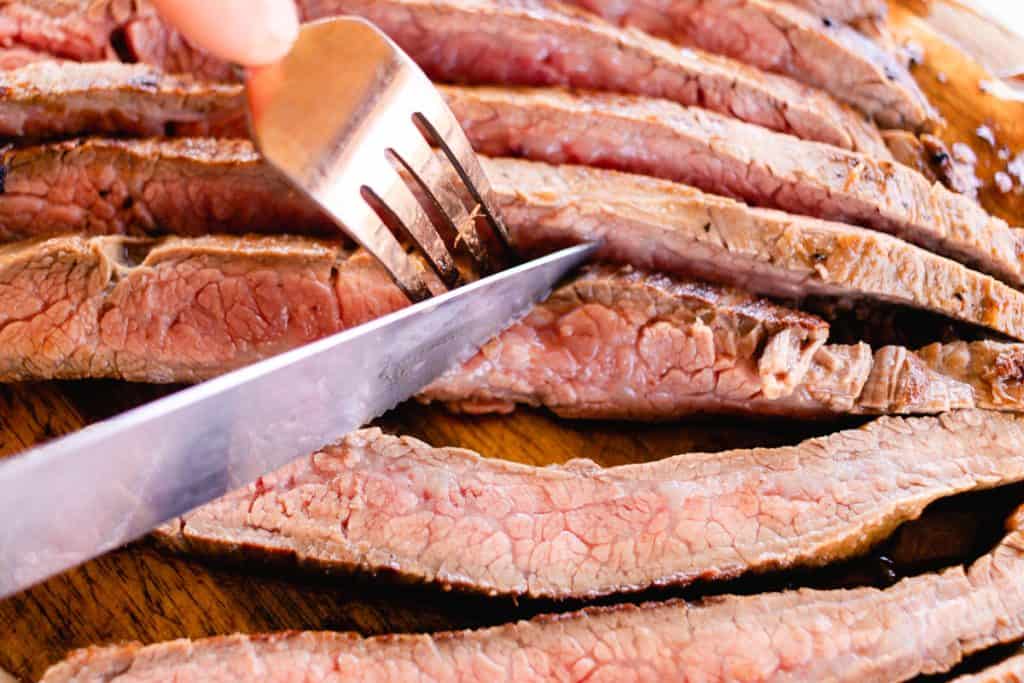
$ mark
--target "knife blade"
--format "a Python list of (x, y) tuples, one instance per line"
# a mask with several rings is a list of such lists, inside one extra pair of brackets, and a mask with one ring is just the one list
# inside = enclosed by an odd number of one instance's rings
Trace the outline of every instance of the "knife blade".
[(368, 323), (210, 380), (0, 462), (0, 599), (141, 536), (166, 521), (260, 477), (343, 436), (415, 394), (452, 365), (463, 360), (542, 299), (561, 278), (588, 258), (595, 246), (582, 244), (518, 266)]

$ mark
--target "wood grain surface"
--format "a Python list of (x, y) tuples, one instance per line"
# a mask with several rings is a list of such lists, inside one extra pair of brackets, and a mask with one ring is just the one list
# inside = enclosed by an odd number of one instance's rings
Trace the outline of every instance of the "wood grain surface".
[[(0, 603), (0, 667), (29, 682), (73, 648), (129, 640), (150, 642), (181, 637), (288, 629), (354, 630), (364, 634), (447, 629), (498, 623), (543, 612), (576, 608), (576, 603), (515, 602), (446, 592), (432, 587), (401, 585), (389, 579), (360, 576), (327, 579), (310, 575), (278, 575), (257, 566), (218, 566), (165, 553), (142, 541), (79, 567)], [(470, 418), (450, 415), (439, 408), (405, 405), (379, 421), (386, 430), (414, 435), (437, 445), (463, 445), (487, 455), (541, 465), (586, 456), (606, 466), (653, 459), (683, 452), (791, 443), (844, 426), (743, 420), (698, 420), (655, 426), (559, 421), (542, 412), (523, 410), (509, 417)], [(1024, 149), (1024, 101), (1012, 99), (1013, 87), (1001, 88), (993, 75), (935, 28), (949, 23), (949, 12), (967, 11), (944, 3), (940, 22), (933, 3), (911, 0), (893, 8), (894, 30), (900, 38), (913, 40), (924, 50), (924, 62), (913, 71), (947, 121), (939, 135), (948, 143), (965, 142), (978, 154), (984, 206), (1015, 224), (1024, 224), (1024, 194), (1018, 181), (1010, 192), (999, 191), (991, 178)], [(798, 585), (885, 585), (901, 575), (966, 560), (982, 553), (1000, 533), (1003, 514), (1024, 498), (1024, 486), (942, 501), (865, 558), (823, 570), (750, 578), (723, 585), (698, 585), (681, 592), (659, 591), (617, 600), (660, 598), (671, 594), (692, 597), (723, 591), (756, 591)], [(0, 456), (9, 455), (173, 390), (111, 382), (83, 382), (0, 386)], [(976, 134), (981, 125), (994, 132), (995, 148)]]

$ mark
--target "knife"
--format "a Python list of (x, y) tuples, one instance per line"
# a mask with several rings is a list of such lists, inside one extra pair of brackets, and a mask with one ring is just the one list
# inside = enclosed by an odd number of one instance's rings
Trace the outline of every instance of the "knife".
[(589, 257), (595, 246), (581, 245), (520, 265), (384, 317), (224, 375), (85, 428), (76, 433), (0, 462), (0, 599), (141, 536), (162, 523), (248, 483), (345, 435), (418, 392), (450, 367), (463, 360), (547, 295), (559, 280)]

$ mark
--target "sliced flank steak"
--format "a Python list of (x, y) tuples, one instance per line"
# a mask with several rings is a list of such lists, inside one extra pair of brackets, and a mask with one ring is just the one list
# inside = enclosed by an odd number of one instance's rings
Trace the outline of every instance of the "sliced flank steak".
[(503, 214), (519, 247), (528, 253), (545, 252), (570, 243), (602, 240), (599, 258), (650, 270), (689, 275), (776, 297), (799, 300), (811, 296), (895, 303), (940, 313), (953, 319), (976, 324), (1024, 341), (1024, 293), (957, 263), (882, 233), (846, 225), (757, 208), (663, 180), (585, 167), (563, 166), (504, 159), (484, 159), (484, 167), (494, 186)]
[(522, 90), (499, 88), (445, 88), (447, 99), (479, 152), (495, 156), (514, 155), (552, 163), (580, 163), (651, 175), (694, 185), (706, 191), (739, 198), (756, 205), (874, 228), (965, 262), (1018, 286), (1024, 285), (1024, 234), (983, 210), (976, 202), (943, 187), (904, 165), (779, 134), (696, 108), (686, 108), (668, 101), (603, 94), (571, 94), (552, 89)]
[(385, 31), (435, 79), (451, 82), (586, 88), (665, 98), (686, 105), (697, 105), (748, 122), (801, 137), (881, 155), (886, 154), (879, 133), (860, 116), (823, 93), (778, 75), (768, 74), (728, 59), (677, 47), (634, 30), (618, 28), (589, 14), (548, 0), (304, 0), (306, 18), (351, 14), (368, 18)]
[(336, 225), (275, 172), (269, 170), (249, 141), (198, 138), (130, 140), (92, 138), (9, 150), (0, 154), (4, 172), (0, 202), (0, 240), (6, 241), (64, 233), (145, 235), (167, 233), (194, 235), (210, 233), (287, 232), (340, 235)]
[[(430, 75), (441, 80), (526, 85), (560, 85), (609, 90), (656, 96), (710, 108), (738, 118), (810, 139), (884, 155), (882, 136), (858, 114), (825, 94), (782, 76), (764, 73), (733, 60), (676, 47), (641, 32), (621, 29), (585, 12), (548, 0), (305, 0), (299, 4), (305, 20), (342, 15), (364, 16), (392, 36)], [(0, 9), (0, 32), (5, 21), (14, 25), (26, 11), (50, 39), (35, 47), (85, 62), (111, 56), (114, 33), (132, 60), (158, 67), (169, 73), (185, 73), (207, 80), (236, 80), (232, 67), (192, 48), (147, 5), (101, 0), (101, 8), (92, 11), (87, 0), (66, 3), (25, 0)], [(73, 25), (88, 33), (90, 44), (106, 41), (92, 52), (66, 49), (71, 39), (66, 28)], [(34, 46), (16, 36), (8, 44)], [(64, 10), (38, 8), (55, 4)]]
[[(988, 342), (930, 347), (918, 354), (890, 345), (873, 354), (867, 344), (824, 346), (829, 328), (822, 320), (723, 287), (600, 265), (571, 280), (521, 322), (485, 347), (481, 356), (452, 371), (427, 390), (422, 400), (444, 401), (461, 410), (479, 412), (508, 410), (516, 403), (541, 405), (567, 417), (667, 420), (695, 413), (717, 412), (812, 417), (851, 413), (926, 414), (961, 408), (1020, 409), (1024, 404), (1023, 345)], [(0, 306), (0, 381), (85, 378), (113, 378), (153, 382), (191, 382), (205, 379), (396, 310), (408, 303), (381, 268), (365, 253), (350, 254), (336, 243), (293, 237), (213, 237), (155, 240), (118, 237), (59, 237), (0, 248), (0, 284), (9, 294)]]
[[(299, 680), (346, 681), (495, 681), (503, 677), (526, 681), (669, 680), (736, 681), (903, 681), (919, 675), (946, 672), (966, 656), (1024, 636), (1024, 541), (1022, 513), (1017, 511), (1008, 522), (1009, 532), (995, 548), (970, 566), (907, 578), (886, 589), (798, 590), (742, 596), (723, 596), (692, 603), (677, 601), (589, 609), (473, 631), (360, 637), (352, 633), (294, 632), (263, 636), (240, 635), (149, 645), (133, 644), (80, 650), (47, 671), (42, 683), (138, 683), (160, 681), (224, 683), (255, 678), (272, 683)], [(701, 527), (698, 520), (681, 525), (702, 542), (745, 542), (721, 532), (733, 510), (739, 518), (755, 513), (783, 533), (791, 527), (779, 511), (747, 496), (747, 503), (719, 510), (722, 520)], [(626, 564), (630, 557), (659, 550), (631, 538), (606, 556), (606, 562)], [(595, 523), (643, 518), (647, 509), (632, 506)], [(969, 439), (971, 429), (952, 415), (940, 431), (948, 437), (954, 429)], [(516, 524), (516, 536), (529, 538), (545, 525), (529, 524), (529, 517)], [(806, 505), (813, 508), (814, 494), (796, 476), (793, 492), (804, 492)], [(456, 540), (459, 529), (439, 523), (435, 534)], [(576, 559), (593, 551), (580, 543), (567, 555)], [(476, 550), (485, 552), (494, 532), (486, 530)], [(554, 561), (562, 558), (548, 550), (538, 553), (538, 560)], [(320, 507), (320, 502), (298, 501), (301, 510)], [(418, 520), (401, 529), (427, 532)], [(445, 486), (449, 474), (422, 487)], [(463, 537), (449, 544), (464, 549), (469, 545)], [(931, 440), (923, 431), (916, 435), (921, 445)], [(664, 496), (686, 495), (665, 486)], [(559, 516), (550, 525), (554, 527), (569, 521)], [(553, 540), (574, 538), (574, 533), (565, 532)], [(823, 485), (820, 492), (838, 492), (834, 486)], [(773, 492), (772, 500), (788, 492)]]
[(187, 382), (198, 381), (394, 311), (409, 303), (386, 274), (365, 252), (350, 257), (338, 243), (291, 237), (209, 237), (158, 241), (119, 237), (62, 236), (43, 241), (17, 243), (0, 249), (0, 380), (103, 377), (153, 382)]
[(769, 0), (569, 0), (617, 25), (635, 27), (678, 44), (702, 49), (738, 60), (769, 72), (780, 73), (822, 90), (860, 110), (886, 128), (921, 129), (935, 120), (937, 115), (906, 68), (892, 55), (876, 43), (849, 26), (832, 20), (827, 21), (797, 7)]
[(873, 353), (868, 344), (822, 346), (829, 332), (821, 320), (729, 290), (685, 280), (603, 267), (592, 269), (556, 291), (524, 319), (488, 343), (464, 365), (452, 369), (425, 390), (421, 400), (445, 402), (457, 410), (471, 413), (510, 412), (517, 403), (544, 407), (564, 417), (654, 421), (675, 419), (697, 413), (733, 413), (814, 417), (842, 414), (913, 414), (938, 413), (960, 408), (1021, 409), (1023, 345), (992, 342), (933, 344), (918, 354), (898, 346), (886, 346)]
[[(510, 159), (483, 159), (515, 242), (528, 253), (545, 252), (573, 242), (604, 238), (603, 258), (648, 269), (702, 277), (759, 293), (791, 299), (819, 296), (903, 304), (1024, 339), (1024, 294), (960, 264), (874, 231), (761, 209), (657, 179), (583, 167), (558, 167)], [(175, 139), (169, 140), (117, 141), (94, 139), (8, 151), (5, 190), (0, 196), (0, 236), (8, 240), (77, 231), (92, 234), (181, 234), (256, 231), (338, 235), (337, 227), (273, 175), (246, 140)]]
[(198, 82), (186, 77), (170, 76), (150, 66), (109, 62), (84, 63), (44, 61), (0, 74), (0, 137), (15, 139), (22, 144), (27, 140), (41, 140), (90, 134), (144, 136), (217, 135), (244, 135), (246, 127), (241, 86)]
[(454, 448), (434, 448), (417, 440), (366, 429), (163, 526), (158, 533), (166, 541), (197, 552), (250, 555), (318, 568), (394, 572), (402, 578), (493, 594), (554, 598), (586, 598), (665, 585), (732, 578), (750, 572), (825, 564), (861, 553), (905, 521), (916, 518), (931, 501), (962, 492), (1024, 480), (1024, 421), (1016, 415), (962, 410), (933, 418), (882, 418), (866, 426), (782, 448), (745, 449), (709, 454), (689, 453), (647, 463), (605, 468), (579, 458), (560, 466), (534, 467)]

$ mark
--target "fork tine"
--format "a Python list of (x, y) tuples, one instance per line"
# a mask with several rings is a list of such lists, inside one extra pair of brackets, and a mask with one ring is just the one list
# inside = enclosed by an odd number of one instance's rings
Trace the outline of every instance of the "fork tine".
[[(432, 221), (412, 191), (401, 176), (397, 168), (391, 169), (397, 179), (388, 186), (383, 197), (372, 187), (364, 187), (362, 191), (363, 197), (387, 224), (404, 232), (426, 258), (432, 268), (448, 289), (457, 286), (460, 278), (453, 259), (444, 242), (434, 227)], [(394, 150), (389, 148), (384, 152), (393, 165), (409, 168), (408, 162)]]
[(496, 212), (497, 202), (492, 189), (465, 133), (439, 94), (436, 94), (439, 105), (431, 114), (434, 121), (421, 113), (414, 114), (414, 119), (417, 125), (430, 142), (442, 150), (453, 166), (468, 190), (480, 207), (491, 229), (508, 252), (513, 253), (510, 237), (506, 227)]
[(377, 259), (389, 272), (399, 287), (413, 303), (432, 298), (433, 294), (416, 262), (407, 253), (388, 227), (367, 205), (366, 217), (359, 230), (350, 233), (362, 247)]
[(415, 184), (419, 194), (432, 205), (433, 211), (429, 212), (435, 223), (439, 220), (443, 222), (447, 234), (453, 236), (455, 246), (461, 243), (465, 245), (478, 270), (484, 273), (490, 272), (489, 258), (486, 247), (480, 239), (475, 223), (476, 212), (470, 213), (455, 188), (454, 183), (460, 182), (449, 163), (440, 161), (436, 152), (423, 158), (420, 168), (415, 170), (406, 164), (404, 159), (398, 158), (403, 164), (409, 180)]

